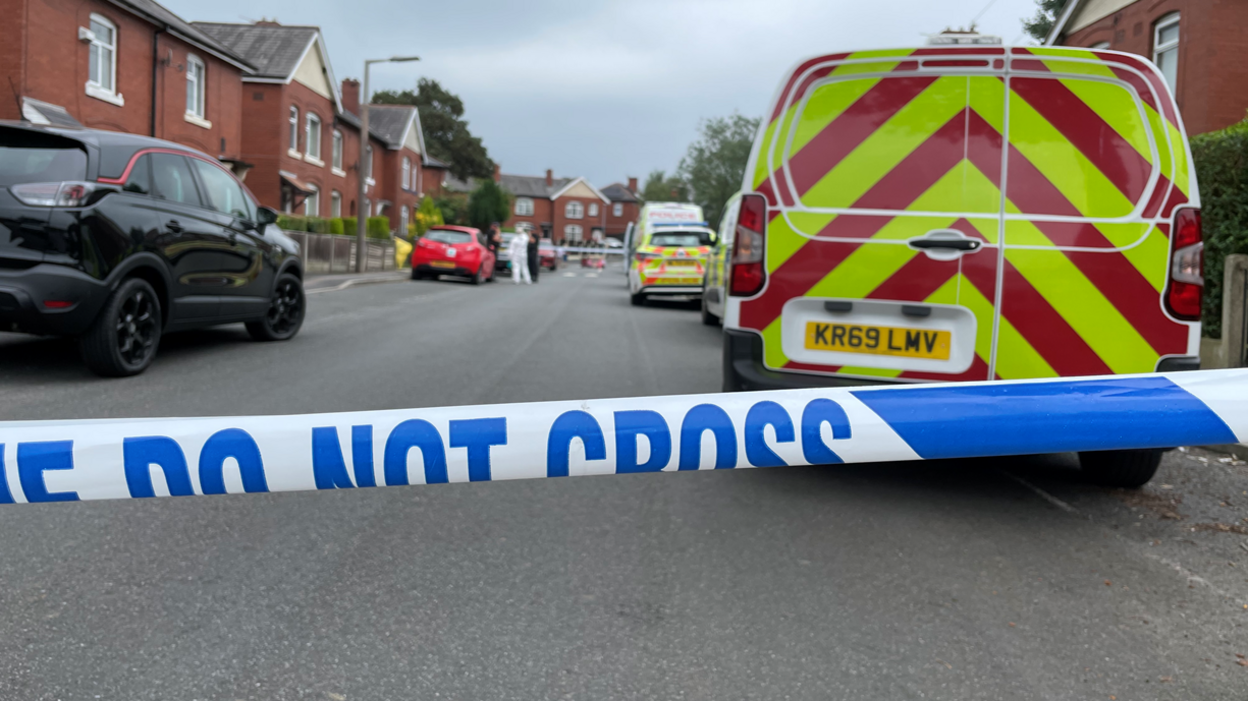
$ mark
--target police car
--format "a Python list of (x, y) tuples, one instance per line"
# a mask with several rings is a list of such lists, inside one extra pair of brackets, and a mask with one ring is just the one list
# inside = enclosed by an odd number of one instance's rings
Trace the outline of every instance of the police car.
[(640, 212), (638, 222), (629, 239), (628, 286), (631, 303), (640, 307), (651, 296), (686, 297), (702, 295), (706, 259), (717, 238), (716, 233), (706, 225), (701, 208), (696, 205), (677, 203), (646, 203)]
[[(975, 46), (908, 49), (829, 54), (799, 62), (783, 79), (753, 145), (742, 188), (723, 216), (723, 252), (709, 267), (704, 320), (724, 323), (724, 390), (736, 390), (892, 382), (975, 381), (1170, 371), (1199, 368), (1202, 234), (1193, 161), (1177, 107), (1160, 72), (1144, 58), (1119, 52), (1058, 47)], [(1158, 465), (1159, 453), (1084, 454), (1100, 480), (1128, 486), (1146, 482)]]

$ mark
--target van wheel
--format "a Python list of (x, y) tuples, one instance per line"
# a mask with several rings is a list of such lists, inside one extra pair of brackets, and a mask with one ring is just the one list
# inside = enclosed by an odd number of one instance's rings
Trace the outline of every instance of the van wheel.
[(303, 322), (306, 310), (304, 292), (299, 278), (290, 274), (283, 274), (279, 278), (272, 294), (269, 308), (262, 319), (246, 323), (246, 328), (252, 338), (258, 341), (283, 341), (294, 337), (300, 329)]
[(630, 302), (632, 306), (643, 306), (645, 302), (645, 295), (641, 293), (634, 294), (630, 294)]
[(1143, 486), (1154, 476), (1159, 467), (1164, 450), (1148, 449), (1128, 450), (1085, 452), (1079, 453), (1081, 472), (1091, 482), (1106, 486), (1134, 489)]
[(162, 333), (160, 301), (150, 284), (139, 278), (125, 279), (110, 296), (90, 328), (79, 340), (80, 353), (87, 367), (98, 375), (109, 377), (133, 376), (144, 371), (154, 359)]

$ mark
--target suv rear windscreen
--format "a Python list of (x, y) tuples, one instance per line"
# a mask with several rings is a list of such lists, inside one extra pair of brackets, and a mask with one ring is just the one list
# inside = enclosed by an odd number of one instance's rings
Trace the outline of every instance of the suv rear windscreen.
[(18, 129), (0, 129), (0, 187), (26, 183), (72, 181), (86, 180), (87, 155), (76, 142), (50, 135)]
[(712, 236), (706, 232), (683, 232), (675, 232), (657, 233), (651, 236), (650, 245), (660, 247), (694, 247), (710, 245)]

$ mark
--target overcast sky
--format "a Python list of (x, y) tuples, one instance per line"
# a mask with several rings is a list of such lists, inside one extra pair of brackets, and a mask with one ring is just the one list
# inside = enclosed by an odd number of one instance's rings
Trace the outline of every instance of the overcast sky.
[[(242, 22), (268, 18), (287, 24), (319, 25), (323, 30), (337, 79), (361, 76), (363, 59), (406, 54), (421, 55), (422, 62), (373, 66), (372, 88), (413, 88), (418, 77), (432, 77), (464, 100), (469, 126), (507, 173), (540, 174), (550, 167), (557, 176), (584, 176), (600, 187), (632, 175), (641, 179), (654, 168), (673, 169), (696, 134), (699, 119), (738, 113), (761, 115), (784, 72), (800, 58), (821, 52), (920, 45), (926, 36), (950, 25), (967, 25), (990, 0), (678, 0), (457, 0), (434, 2), (396, 2), (390, 0), (162, 0), (172, 10), (188, 20)], [(978, 21), (980, 31), (1001, 36), (1005, 42), (1024, 41), (1020, 19), (1035, 14), (1035, 0), (995, 0)]]

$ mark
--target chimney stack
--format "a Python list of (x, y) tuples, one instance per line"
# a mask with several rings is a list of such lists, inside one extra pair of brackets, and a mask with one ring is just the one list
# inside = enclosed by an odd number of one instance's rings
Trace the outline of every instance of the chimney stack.
[(501, 165), (495, 162), (494, 166), (493, 179), (496, 183), (501, 182)]
[(636, 177), (630, 177), (627, 179), (628, 185), (628, 190), (636, 195), (638, 183)]
[(553, 172), (551, 169), (547, 169), (545, 178), (546, 186), (551, 188), (553, 185)]
[(347, 78), (342, 81), (341, 91), (343, 106), (345, 110), (359, 116), (360, 110), (360, 82), (352, 78)]

